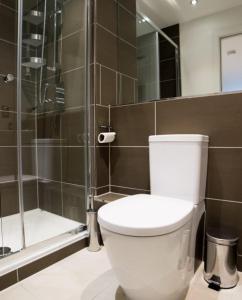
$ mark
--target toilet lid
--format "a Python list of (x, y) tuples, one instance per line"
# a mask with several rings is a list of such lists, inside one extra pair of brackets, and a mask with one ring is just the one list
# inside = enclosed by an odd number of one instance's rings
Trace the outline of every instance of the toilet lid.
[(154, 236), (166, 234), (174, 231), (178, 229), (188, 222), (191, 219), (193, 207), (193, 203), (180, 199), (141, 194), (138, 195), (130, 196), (109, 203), (101, 207), (98, 212), (98, 221), (102, 228), (121, 234), (133, 236)]

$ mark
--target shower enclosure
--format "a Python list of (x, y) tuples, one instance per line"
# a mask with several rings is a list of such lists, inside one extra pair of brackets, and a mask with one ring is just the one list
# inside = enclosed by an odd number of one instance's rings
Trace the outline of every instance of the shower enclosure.
[(17, 37), (15, 41), (16, 65), (13, 71), (14, 79), (13, 83), (1, 82), (5, 89), (16, 91), (13, 106), (2, 107), (2, 116), (7, 124), (6, 129), (1, 130), (0, 149), (0, 258), (4, 257), (36, 244), (67, 233), (77, 234), (86, 229), (86, 201), (89, 191), (88, 136), (89, 138), (88, 121), (89, 110), (88, 93), (89, 61), (88, 54), (88, 0), (18, 0), (18, 7), (11, 9), (15, 12), (17, 25), (14, 34)]

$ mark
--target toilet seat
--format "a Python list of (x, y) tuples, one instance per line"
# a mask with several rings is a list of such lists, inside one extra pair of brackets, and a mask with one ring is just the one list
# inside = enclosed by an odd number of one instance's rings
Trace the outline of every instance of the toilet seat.
[(132, 236), (139, 236), (148, 237), (162, 235), (170, 233), (180, 228), (190, 220), (192, 216), (193, 207), (193, 203), (185, 200), (165, 197), (142, 194), (137, 194), (139, 195), (129, 196), (112, 202), (101, 207), (98, 212), (98, 223), (104, 228), (110, 231), (120, 234)]

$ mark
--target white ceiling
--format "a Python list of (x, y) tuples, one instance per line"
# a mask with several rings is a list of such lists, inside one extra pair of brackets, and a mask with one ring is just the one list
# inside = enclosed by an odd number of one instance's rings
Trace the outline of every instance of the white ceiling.
[(242, 0), (199, 0), (199, 3), (195, 7), (191, 5), (191, 0), (137, 0), (137, 11), (141, 12), (147, 16), (158, 26), (162, 28), (179, 23), (187, 22), (197, 18), (209, 15), (241, 5), (242, 5)]

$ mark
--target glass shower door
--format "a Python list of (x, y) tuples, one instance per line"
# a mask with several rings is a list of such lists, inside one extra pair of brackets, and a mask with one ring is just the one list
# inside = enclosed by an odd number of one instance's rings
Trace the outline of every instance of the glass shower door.
[(23, 192), (22, 199), (24, 211), (24, 221), (25, 243), (26, 247), (68, 232), (80, 232), (86, 225), (86, 195), (87, 191), (86, 176), (87, 155), (86, 150), (87, 129), (85, 124), (87, 109), (85, 96), (87, 75), (86, 64), (86, 58), (87, 4), (85, 0), (52, 0), (30, 1), (23, 0), (21, 76), (21, 96), (21, 130), (22, 182)]
[(17, 95), (16, 91), (17, 79), (17, 74), (16, 70), (17, 62), (17, 31), (18, 16), (15, 10), (15, 1), (6, 1), (6, 3), (0, 5), (0, 12), (1, 16), (0, 21), (1, 30), (0, 37), (0, 50), (2, 54), (0, 61), (0, 259), (5, 256), (20, 250), (23, 245), (22, 241), (21, 220), (18, 195), (17, 156), (17, 107)]

